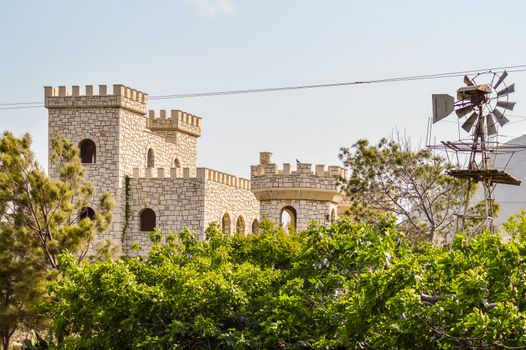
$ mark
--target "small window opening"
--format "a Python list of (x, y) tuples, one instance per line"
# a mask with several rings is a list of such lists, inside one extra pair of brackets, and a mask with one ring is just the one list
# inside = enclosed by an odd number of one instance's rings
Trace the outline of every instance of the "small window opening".
[(154, 230), (156, 226), (156, 215), (155, 213), (152, 209), (148, 208), (144, 208), (140, 213), (140, 230), (150, 232)]
[(259, 221), (256, 219), (255, 218), (252, 224), (252, 233), (256, 234), (259, 233)]
[(94, 142), (90, 139), (83, 139), (79, 144), (81, 162), (86, 164), (89, 163), (95, 163), (96, 161), (96, 146)]
[(244, 234), (245, 232), (245, 221), (243, 217), (242, 216), (238, 216), (236, 224), (236, 233), (239, 234)]
[(82, 207), (80, 210), (79, 217), (81, 220), (85, 218), (89, 218), (90, 220), (94, 220), (95, 216), (95, 211), (90, 207)]
[(226, 213), (223, 215), (222, 222), (222, 229), (223, 233), (228, 234), (230, 234), (231, 230), (231, 222), (230, 217), (228, 213)]
[(334, 223), (336, 220), (336, 210), (334, 209), (332, 209), (330, 219), (331, 223)]
[(153, 149), (150, 148), (147, 153), (147, 166), (148, 168), (152, 168), (155, 167), (155, 157)]

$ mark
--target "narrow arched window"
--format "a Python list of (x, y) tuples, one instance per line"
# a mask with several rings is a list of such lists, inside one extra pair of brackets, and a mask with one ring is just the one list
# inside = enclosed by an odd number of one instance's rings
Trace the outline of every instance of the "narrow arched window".
[(96, 161), (96, 146), (94, 142), (90, 139), (83, 139), (79, 144), (80, 154), (80, 158), (82, 163), (95, 163)]
[(257, 234), (255, 233), (259, 233), (259, 221), (256, 219), (254, 219), (252, 223), (252, 233)]
[(179, 168), (181, 167), (179, 159), (176, 158), (174, 161), (174, 166), (175, 168)]
[(153, 149), (150, 148), (147, 153), (147, 168), (151, 168), (155, 167), (155, 157)]
[(295, 209), (291, 206), (285, 206), (281, 211), (280, 221), (282, 226), (285, 231), (285, 232), (289, 232), (290, 229), (295, 230), (296, 230), (297, 226), (297, 214)]
[(155, 213), (152, 209), (148, 208), (144, 208), (140, 213), (140, 230), (150, 232), (154, 230), (156, 226), (156, 215)]
[(245, 232), (245, 221), (243, 217), (242, 216), (238, 216), (236, 223), (236, 233), (239, 234), (244, 234)]
[(85, 218), (92, 220), (95, 218), (95, 211), (90, 207), (83, 207), (80, 209), (79, 216), (79, 217), (81, 220)]
[(336, 210), (334, 209), (331, 210), (331, 214), (330, 218), (332, 224), (333, 223), (336, 221)]
[(222, 229), (223, 233), (228, 234), (230, 234), (231, 230), (231, 222), (230, 217), (228, 213), (225, 213), (222, 218)]

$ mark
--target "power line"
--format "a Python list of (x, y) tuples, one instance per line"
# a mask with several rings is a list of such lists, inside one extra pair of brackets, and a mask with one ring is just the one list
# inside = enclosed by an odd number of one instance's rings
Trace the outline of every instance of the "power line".
[[(232, 90), (177, 94), (152, 96), (148, 99), (153, 100), (176, 99), (182, 98), (203, 97), (244, 94), (270, 92), (310, 89), (347, 86), (358, 85), (363, 85), (396, 82), (401, 82), (419, 80), (426, 80), (446, 78), (457, 77), (467, 74), (478, 74), (496, 72), (506, 69), (509, 73), (526, 71), (526, 65), (515, 65), (511, 66), (507, 66), (479, 69), (440, 73), (421, 75), (396, 77), (371, 80), (339, 82), (333, 83), (324, 83), (305, 85), (298, 85), (290, 86)], [(43, 107), (42, 102), (17, 102), (13, 103), (0, 103), (0, 110), (9, 110), (29, 108), (39, 108)]]
[(211, 92), (193, 93), (158, 96), (149, 97), (151, 100), (172, 99), (182, 98), (201, 97), (225, 95), (245, 94), (252, 93), (271, 92), (292, 90), (309, 89), (331, 87), (372, 84), (394, 82), (400, 82), (418, 80), (427, 80), (443, 78), (457, 77), (472, 73), (476, 73), (491, 72), (505, 69), (522, 68), (508, 71), (509, 72), (521, 72), (526, 71), (526, 65), (516, 65), (518, 66), (501, 67), (453, 72), (413, 76), (406, 76), (402, 77), (378, 79), (374, 80), (358, 81), (330, 83), (292, 86), (237, 90), (231, 90)]

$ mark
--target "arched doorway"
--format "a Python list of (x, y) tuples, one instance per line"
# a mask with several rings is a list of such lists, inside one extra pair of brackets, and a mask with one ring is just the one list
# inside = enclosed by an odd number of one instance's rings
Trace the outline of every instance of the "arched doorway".
[(294, 207), (290, 206), (285, 206), (281, 211), (280, 218), (280, 222), (284, 230), (288, 233), (290, 228), (291, 229), (295, 231), (297, 227), (297, 213)]

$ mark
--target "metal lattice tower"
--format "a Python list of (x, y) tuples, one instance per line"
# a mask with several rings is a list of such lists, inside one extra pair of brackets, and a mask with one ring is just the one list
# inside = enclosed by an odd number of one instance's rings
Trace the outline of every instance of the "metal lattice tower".
[[(495, 168), (495, 160), (498, 155), (508, 155), (507, 165), (515, 152), (525, 149), (526, 146), (499, 144), (498, 139), (498, 128), (503, 126), (509, 122), (505, 115), (508, 110), (513, 110), (515, 102), (509, 102), (509, 95), (515, 91), (515, 84), (507, 85), (504, 80), (508, 75), (506, 71), (500, 73), (490, 72), (480, 73), (472, 77), (464, 76), (464, 86), (458, 89), (456, 99), (446, 94), (432, 94), (433, 110), (433, 117), (431, 125), (449, 116), (454, 110), (459, 119), (465, 119), (460, 127), (470, 135), (466, 138), (456, 141), (442, 141), (440, 145), (429, 145), (430, 149), (439, 149), (455, 153), (457, 161), (460, 154), (464, 154), (468, 164), (462, 169), (459, 163), (458, 168), (448, 171), (449, 175), (466, 181), (466, 194), (462, 209), (457, 214), (460, 222), (456, 230), (464, 231), (466, 219), (479, 220), (492, 230), (494, 229), (493, 221), (494, 217), (494, 192), (496, 184), (513, 185), (519, 186), (521, 182), (504, 169)], [(481, 183), (483, 187), (485, 212), (483, 217), (476, 217), (469, 214), (469, 192), (473, 183)], [(486, 83), (477, 83), (484, 78), (486, 78)]]

